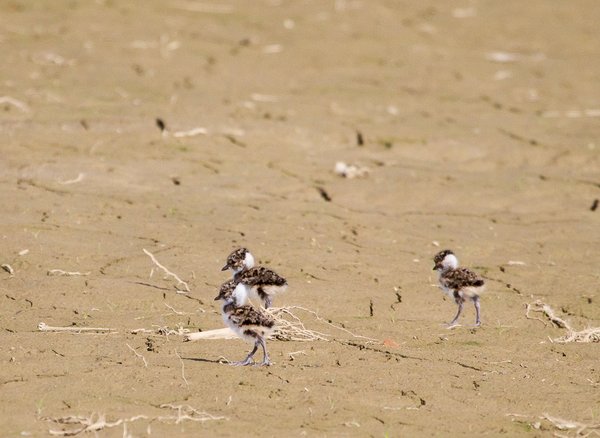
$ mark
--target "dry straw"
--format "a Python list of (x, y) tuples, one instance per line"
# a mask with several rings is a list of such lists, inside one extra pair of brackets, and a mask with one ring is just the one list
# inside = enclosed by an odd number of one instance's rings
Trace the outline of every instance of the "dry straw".
[[(523, 422), (528, 424), (535, 430), (545, 429), (547, 427), (551, 427), (555, 429), (567, 433), (565, 434), (554, 432), (553, 436), (560, 437), (571, 437), (569, 436), (579, 437), (600, 436), (600, 423), (594, 424), (583, 423), (578, 421), (568, 420), (545, 413), (538, 417), (540, 421), (535, 421), (531, 422), (528, 415), (510, 413), (506, 416), (513, 417), (513, 421)], [(551, 424), (547, 426), (541, 422), (544, 420)]]
[[(303, 312), (309, 315), (317, 321), (330, 327), (347, 334), (354, 338), (362, 339), (368, 342), (379, 342), (376, 339), (356, 334), (340, 325), (333, 322), (322, 317), (315, 311), (299, 306), (276, 307), (263, 310), (275, 319), (276, 328), (274, 334), (270, 337), (284, 341), (329, 341), (333, 339), (333, 335), (307, 328), (303, 322), (295, 313)], [(237, 337), (230, 329), (226, 328), (193, 333), (185, 333), (184, 341), (193, 341), (205, 339), (232, 339)]]
[(156, 421), (166, 423), (179, 424), (185, 421), (202, 422), (228, 419), (226, 417), (213, 415), (196, 409), (188, 405), (180, 405), (162, 404), (159, 408), (175, 410), (177, 415), (171, 415), (151, 417), (146, 415), (139, 415), (128, 418), (122, 418), (111, 422), (107, 420), (105, 415), (93, 413), (87, 417), (83, 416), (69, 416), (53, 418), (49, 417), (42, 418), (43, 420), (62, 425), (66, 425), (77, 426), (74, 428), (63, 430), (49, 430), (49, 434), (55, 436), (74, 436), (84, 432), (97, 432), (104, 429), (116, 427), (122, 424), (125, 432), (127, 423), (131, 423), (140, 420)]
[(572, 328), (572, 327), (568, 322), (557, 316), (552, 308), (547, 304), (538, 299), (535, 302), (526, 304), (526, 318), (538, 320), (546, 325), (546, 322), (540, 318), (535, 318), (530, 316), (531, 311), (544, 314), (550, 321), (553, 324), (559, 328), (563, 328), (567, 330), (567, 334), (559, 338), (551, 339), (552, 342), (563, 343), (569, 343), (574, 342), (581, 343), (600, 342), (600, 327), (593, 327), (578, 331)]
[[(177, 282), (176, 287), (178, 291), (187, 292), (189, 293), (190, 291), (189, 285), (184, 281), (176, 274), (172, 272), (159, 262), (153, 254), (144, 248), (143, 251), (145, 254), (149, 256), (154, 264), (165, 273), (165, 278), (173, 277)], [(183, 285), (183, 288), (179, 287)]]

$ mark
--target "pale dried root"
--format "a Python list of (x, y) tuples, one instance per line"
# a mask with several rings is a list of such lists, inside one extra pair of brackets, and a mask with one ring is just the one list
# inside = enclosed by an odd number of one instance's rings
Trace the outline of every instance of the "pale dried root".
[(567, 330), (567, 335), (558, 338), (552, 339), (552, 342), (563, 343), (567, 343), (574, 342), (581, 343), (600, 342), (600, 327), (595, 327), (589, 328), (579, 331), (575, 330), (568, 322), (557, 316), (552, 308), (547, 304), (539, 300), (538, 300), (533, 303), (526, 304), (526, 317), (529, 319), (533, 319), (538, 320), (545, 324), (545, 321), (539, 318), (534, 318), (529, 315), (530, 311), (541, 313), (545, 315), (549, 319), (551, 323), (555, 325), (559, 328), (563, 328)]

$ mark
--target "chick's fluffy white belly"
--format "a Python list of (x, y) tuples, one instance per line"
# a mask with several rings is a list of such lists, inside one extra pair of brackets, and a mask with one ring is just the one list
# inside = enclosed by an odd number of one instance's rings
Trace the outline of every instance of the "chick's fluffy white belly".
[[(480, 295), (485, 289), (485, 285), (477, 287), (475, 286), (470, 286), (461, 288), (458, 293), (460, 297), (472, 299), (473, 298)], [(439, 286), (443, 293), (449, 297), (454, 298), (454, 289), (450, 289), (440, 282)]]
[(484, 290), (486, 286), (478, 286), (480, 287), (472, 286), (462, 288), (459, 292), (460, 296), (466, 298), (473, 298), (480, 295)]
[(223, 314), (223, 319), (226, 325), (239, 337), (249, 343), (254, 343), (258, 339), (254, 336), (247, 334), (246, 331), (251, 331), (258, 334), (263, 337), (268, 337), (275, 330), (272, 328), (266, 327), (259, 325), (244, 325), (240, 327), (231, 320), (227, 314)]
[[(260, 287), (264, 293), (270, 296), (273, 296), (279, 293), (285, 292), (287, 285), (282, 286), (268, 285), (264, 286), (264, 285)], [(250, 293), (253, 298), (260, 299), (258, 292), (259, 286), (254, 286), (250, 288)]]
[(236, 302), (238, 306), (241, 306), (247, 304), (249, 297), (250, 292), (250, 288), (246, 285), (242, 283), (238, 283), (234, 290), (234, 297), (236, 298)]

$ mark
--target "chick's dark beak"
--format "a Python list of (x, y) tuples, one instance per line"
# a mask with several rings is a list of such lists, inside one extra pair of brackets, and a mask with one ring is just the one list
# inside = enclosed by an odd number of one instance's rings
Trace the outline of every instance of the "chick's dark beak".
[(221, 271), (225, 271), (229, 269), (229, 265), (227, 264), (221, 268)]
[(214, 301), (218, 301), (221, 297), (220, 293), (219, 295), (214, 298)]

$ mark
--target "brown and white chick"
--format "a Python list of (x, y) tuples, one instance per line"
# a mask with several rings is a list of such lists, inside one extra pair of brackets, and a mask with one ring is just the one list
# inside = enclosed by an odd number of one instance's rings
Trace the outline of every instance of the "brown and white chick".
[(234, 280), (238, 282), (238, 296), (240, 297), (241, 303), (245, 304), (249, 297), (256, 297), (263, 305), (265, 309), (271, 307), (273, 298), (275, 295), (285, 291), (288, 285), (287, 280), (272, 270), (261, 266), (243, 270), (234, 276)]
[(233, 271), (234, 276), (243, 270), (248, 269), (254, 267), (255, 263), (254, 257), (251, 253), (247, 248), (242, 247), (236, 249), (231, 252), (227, 258), (226, 263), (221, 270), (225, 271), (229, 269)]
[(225, 323), (228, 327), (242, 339), (254, 344), (253, 348), (248, 355), (243, 361), (233, 362), (232, 365), (241, 366), (249, 365), (254, 363), (252, 359), (260, 345), (263, 351), (263, 361), (259, 364), (262, 366), (267, 366), (271, 365), (266, 345), (266, 338), (274, 331), (275, 325), (275, 321), (271, 316), (264, 313), (247, 304), (242, 305), (238, 305), (238, 296), (240, 291), (237, 287), (238, 283), (233, 279), (224, 283), (220, 288), (219, 293), (214, 300), (222, 300), (222, 316)]
[(457, 313), (453, 320), (448, 324), (451, 327), (455, 326), (462, 311), (465, 301), (469, 300), (473, 302), (476, 310), (476, 326), (481, 326), (480, 311), (480, 294), (484, 289), (485, 283), (481, 276), (468, 268), (458, 268), (458, 260), (455, 255), (451, 250), (443, 250), (435, 255), (433, 259), (434, 265), (433, 270), (437, 270), (439, 277), (439, 286), (448, 296), (454, 299), (458, 307)]
[(248, 249), (244, 248), (238, 248), (228, 256), (226, 265), (221, 270), (231, 269), (233, 272), (233, 279), (239, 283), (238, 304), (241, 305), (246, 304), (249, 298), (257, 298), (263, 305), (265, 309), (271, 307), (273, 298), (277, 294), (285, 291), (288, 285), (286, 279), (270, 269), (262, 266), (254, 266), (254, 258)]

